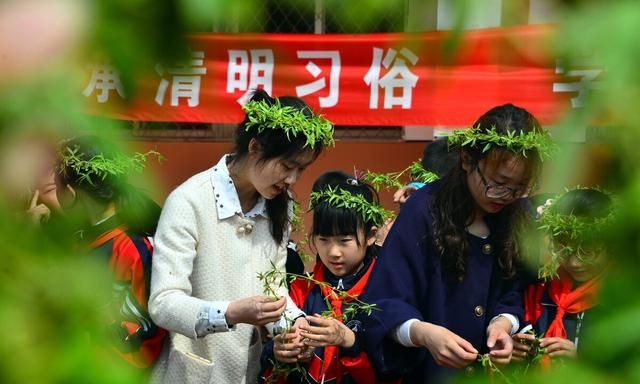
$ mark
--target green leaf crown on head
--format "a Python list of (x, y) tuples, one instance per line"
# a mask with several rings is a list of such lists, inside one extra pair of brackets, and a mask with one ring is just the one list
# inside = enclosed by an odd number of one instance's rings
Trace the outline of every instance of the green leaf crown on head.
[(528, 152), (536, 150), (541, 160), (545, 160), (551, 158), (555, 152), (557, 147), (553, 141), (548, 130), (542, 130), (542, 132), (531, 131), (526, 133), (522, 132), (508, 131), (504, 133), (497, 132), (495, 126), (484, 132), (480, 127), (476, 126), (468, 129), (460, 130), (455, 130), (448, 138), (449, 147), (453, 147), (457, 146), (464, 147), (475, 147), (482, 146), (482, 152), (488, 152), (493, 146), (497, 147), (521, 154), (526, 158)]
[(595, 189), (611, 197), (613, 202), (609, 213), (605, 216), (595, 218), (570, 215), (557, 213), (556, 204), (558, 200), (563, 194), (547, 200), (544, 206), (539, 208), (543, 210), (538, 219), (539, 228), (543, 230), (553, 239), (563, 237), (569, 240), (570, 244), (564, 245), (557, 245), (552, 247), (549, 258), (545, 264), (541, 267), (538, 274), (540, 278), (549, 278), (557, 275), (557, 270), (560, 264), (567, 254), (575, 254), (580, 258), (584, 252), (583, 243), (599, 238), (603, 232), (615, 222), (617, 215), (617, 210), (615, 200), (610, 193), (598, 188), (589, 188), (577, 187), (570, 190), (566, 190), (566, 193), (576, 189)]
[(121, 177), (126, 176), (132, 172), (140, 172), (144, 169), (148, 156), (155, 156), (160, 161), (165, 159), (163, 155), (156, 151), (151, 150), (145, 153), (136, 153), (131, 156), (121, 155), (117, 155), (112, 158), (106, 157), (102, 154), (98, 154), (93, 156), (87, 160), (85, 154), (80, 152), (80, 146), (66, 147), (60, 155), (60, 162), (64, 172), (65, 169), (71, 169), (80, 176), (79, 182), (86, 182), (94, 186), (95, 179), (104, 180), (108, 177)]
[(247, 115), (247, 122), (245, 126), (246, 130), (257, 127), (260, 133), (266, 129), (282, 129), (290, 141), (292, 136), (297, 136), (301, 134), (306, 137), (306, 141), (303, 147), (314, 148), (318, 142), (325, 147), (330, 146), (334, 144), (333, 134), (334, 130), (331, 122), (321, 116), (314, 115), (308, 116), (302, 111), (289, 106), (282, 106), (277, 98), (274, 104), (270, 104), (265, 101), (250, 101), (243, 106), (243, 109)]
[(369, 202), (361, 195), (352, 193), (337, 186), (328, 186), (318, 192), (312, 192), (310, 196), (310, 207), (311, 209), (319, 203), (324, 202), (335, 207), (354, 210), (362, 217), (364, 222), (370, 222), (379, 227), (385, 222), (385, 220), (394, 216), (394, 212), (386, 210), (380, 205)]

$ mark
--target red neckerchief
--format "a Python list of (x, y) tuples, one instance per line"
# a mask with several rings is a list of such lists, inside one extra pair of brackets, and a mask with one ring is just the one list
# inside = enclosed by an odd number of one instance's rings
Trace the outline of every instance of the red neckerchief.
[(597, 304), (597, 298), (601, 280), (601, 275), (586, 282), (572, 290), (573, 281), (565, 271), (560, 271), (560, 277), (551, 281), (548, 290), (550, 298), (557, 306), (557, 310), (556, 315), (545, 334), (545, 337), (557, 337), (568, 338), (562, 320), (566, 313), (579, 313), (591, 308)]
[(90, 249), (96, 248), (105, 243), (124, 233), (128, 229), (123, 225), (119, 225), (119, 226), (111, 229), (107, 231), (102, 234), (92, 242), (89, 246)]
[(542, 296), (546, 288), (546, 282), (539, 282), (528, 286), (525, 291), (524, 299), (525, 309), (524, 317), (525, 321), (531, 324), (535, 324), (541, 315), (543, 308), (540, 302), (541, 302)]
[[(336, 383), (339, 384), (342, 378), (342, 368), (341, 364), (337, 364), (339, 357), (339, 346), (324, 346), (324, 355), (322, 360), (316, 359), (312, 359), (309, 366), (308, 372), (320, 372), (319, 378), (328, 375), (336, 377)], [(333, 289), (324, 285), (320, 285), (321, 293), (329, 302), (331, 307), (329, 308), (333, 313), (333, 317), (343, 322), (342, 312), (343, 298), (336, 294)], [(367, 270), (356, 283), (355, 285), (345, 292), (350, 295), (343, 299), (348, 302), (360, 296), (365, 288), (374, 265), (377, 259), (373, 258)], [(324, 265), (320, 261), (315, 264), (313, 274), (313, 278), (320, 282), (325, 282), (324, 273)]]
[[(579, 313), (594, 307), (598, 302), (598, 293), (602, 278), (602, 274), (586, 282), (572, 290), (573, 282), (571, 278), (562, 268), (559, 272), (559, 277), (550, 281), (546, 284), (551, 301), (557, 305), (556, 315), (550, 324), (544, 335), (545, 338), (554, 337), (567, 338), (566, 330), (563, 323), (563, 319), (566, 313)], [(525, 293), (525, 320), (533, 324), (537, 321), (543, 310), (541, 300), (545, 287), (545, 283), (538, 283), (528, 287)], [(543, 366), (547, 366), (549, 362), (548, 356), (545, 356), (542, 361)]]

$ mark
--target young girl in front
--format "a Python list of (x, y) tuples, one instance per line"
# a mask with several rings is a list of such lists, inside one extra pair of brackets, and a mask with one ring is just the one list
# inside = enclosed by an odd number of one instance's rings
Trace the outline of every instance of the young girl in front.
[[(386, 212), (378, 204), (377, 195), (371, 186), (355, 180), (343, 173), (330, 172), (321, 176), (315, 184), (311, 198), (313, 210), (313, 223), (311, 245), (317, 251), (318, 259), (313, 271), (313, 281), (298, 277), (291, 285), (290, 296), (308, 315), (309, 326), (302, 327), (303, 342), (294, 343), (295, 331), (276, 336), (273, 342), (266, 345), (263, 354), (264, 379), (270, 382), (284, 382), (284, 378), (272, 377), (271, 364), (275, 359), (279, 364), (302, 363), (306, 370), (306, 379), (297, 372), (289, 375), (286, 381), (292, 383), (306, 382), (319, 383), (374, 383), (373, 371), (362, 349), (362, 324), (348, 308), (362, 303), (357, 300), (367, 283), (372, 269), (376, 262), (377, 248), (375, 244), (377, 226), (383, 222)], [(320, 316), (329, 312), (329, 316)]]
[[(525, 320), (528, 324), (522, 329), (532, 329), (535, 334), (542, 337), (539, 341), (539, 347), (546, 353), (541, 362), (546, 365), (554, 357), (575, 357), (579, 346), (580, 335), (589, 319), (589, 314), (598, 303), (598, 290), (609, 263), (606, 247), (601, 238), (602, 232), (613, 222), (614, 216), (612, 197), (600, 190), (588, 188), (578, 188), (570, 191), (544, 205), (540, 219), (540, 223), (550, 238), (551, 254), (547, 262), (540, 271), (540, 275), (550, 280), (530, 285), (525, 292)], [(534, 334), (522, 331), (514, 336), (514, 359), (522, 361), (535, 346)]]
[[(258, 274), (270, 271), (273, 265), (284, 273), (292, 209), (289, 189), (326, 146), (332, 143), (333, 128), (329, 122), (315, 115), (301, 99), (293, 97), (272, 98), (264, 91), (258, 90), (244, 107), (246, 115), (236, 132), (234, 153), (225, 155), (211, 168), (192, 177), (172, 192), (165, 203), (155, 237), (155, 249), (151, 283), (150, 314), (157, 324), (170, 331), (169, 340), (153, 371), (154, 381), (169, 383), (254, 383), (258, 378), (264, 326), (280, 319), (286, 307), (290, 310), (286, 318), (295, 320), (300, 313), (288, 299), (286, 287), (273, 287), (281, 293), (280, 300), (265, 295)], [(304, 317), (299, 317), (298, 323), (305, 322)]]
[(519, 258), (518, 236), (528, 211), (524, 200), (535, 183), (542, 157), (548, 154), (551, 144), (548, 134), (542, 130), (536, 119), (524, 109), (508, 104), (490, 110), (480, 117), (471, 129), (455, 132), (449, 139), (450, 146), (459, 153), (458, 164), (439, 180), (416, 191), (403, 206), (386, 240), (362, 299), (379, 307), (365, 321), (367, 352), (380, 378), (403, 375), (408, 382), (437, 382), (455, 371), (451, 368), (473, 370), (472, 364), (480, 354), (487, 353), (497, 363), (508, 363), (512, 350), (511, 333), (517, 331), (522, 313), (522, 297), (515, 277)]

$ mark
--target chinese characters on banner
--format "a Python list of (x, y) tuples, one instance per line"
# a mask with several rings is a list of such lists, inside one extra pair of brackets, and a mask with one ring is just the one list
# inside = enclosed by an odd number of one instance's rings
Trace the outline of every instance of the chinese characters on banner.
[(445, 50), (450, 36), (445, 32), (405, 34), (324, 35), (264, 34), (260, 35), (202, 34), (187, 37), (192, 54), (184, 62), (152, 67), (145, 79), (140, 79), (134, 100), (128, 100), (115, 69), (104, 63), (90, 66), (83, 92), (91, 113), (132, 120), (237, 123), (242, 119), (241, 105), (247, 102), (253, 89), (262, 88), (274, 96), (292, 95), (302, 97), (317, 111), (338, 125), (416, 125), (460, 127), (472, 124), (475, 118), (493, 106), (510, 102), (528, 109), (544, 123), (553, 123), (566, 109), (580, 107), (588, 92), (596, 88), (602, 68), (565, 68), (546, 51), (546, 42), (555, 29), (551, 26), (530, 25), (518, 27), (471, 31), (464, 34), (454, 55), (448, 55)]

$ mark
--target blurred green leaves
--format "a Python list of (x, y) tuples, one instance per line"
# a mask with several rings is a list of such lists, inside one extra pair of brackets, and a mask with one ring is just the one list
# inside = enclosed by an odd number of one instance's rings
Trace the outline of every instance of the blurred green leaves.
[[(619, 1), (615, 2), (576, 2), (565, 6), (556, 42), (556, 52), (562, 66), (570, 69), (603, 69), (595, 87), (589, 90), (584, 106), (573, 109), (554, 132), (554, 137), (562, 141), (563, 149), (546, 170), (554, 189), (564, 186), (578, 174), (584, 179), (594, 172), (593, 165), (598, 166), (585, 157), (585, 149), (596, 144), (605, 149), (608, 157), (603, 176), (596, 182), (618, 194), (621, 208), (621, 216), (615, 228), (605, 234), (613, 262), (601, 296), (601, 304), (597, 311), (590, 315), (590, 322), (586, 323), (577, 362), (560, 370), (540, 375), (538, 379), (531, 378), (524, 382), (540, 382), (544, 380), (558, 382), (637, 382), (640, 376), (640, 343), (638, 325), (640, 321), (640, 296), (636, 293), (639, 270), (640, 241), (638, 235), (640, 231), (640, 158), (638, 149), (640, 145), (640, 110), (637, 105), (640, 87), (640, 74), (637, 69), (640, 59), (640, 25), (636, 22), (640, 17), (640, 3), (636, 1)], [(566, 142), (576, 130), (600, 125), (606, 133), (595, 143), (574, 145)]]
[[(267, 5), (267, 1), (255, 0), (238, 0), (234, 1), (224, 0), (184, 0), (180, 2), (184, 14), (187, 31), (192, 32), (261, 32), (263, 23), (267, 16), (265, 13)], [(281, 2), (286, 4), (286, 0)]]
[(111, 285), (104, 260), (84, 258), (82, 252), (69, 247), (71, 238), (60, 225), (43, 229), (29, 228), (15, 215), (1, 215), (0, 220), (0, 230), (5, 236), (0, 246), (3, 262), (0, 271), (0, 324), (4, 331), (3, 340), (0, 344), (0, 383), (67, 383), (71, 382), (102, 383), (128, 383), (141, 381), (141, 372), (128, 366), (104, 346), (109, 345), (105, 337), (105, 312), (104, 304), (108, 302)]
[(95, 0), (91, 9), (94, 22), (91, 26), (88, 50), (89, 55), (114, 65), (120, 72), (121, 80), (127, 94), (133, 96), (135, 92), (134, 81), (152, 69), (157, 62), (170, 63), (187, 55), (187, 48), (184, 42), (185, 22), (179, 0), (154, 1), (150, 0)]
[[(171, 63), (188, 55), (183, 37), (186, 32), (261, 32), (270, 6), (288, 11), (297, 7), (305, 16), (316, 6), (313, 0), (261, 1), (255, 0), (123, 0), (65, 1), (70, 17), (42, 19), (43, 15), (56, 16), (45, 1), (23, 0), (3, 3), (0, 12), (7, 11), (8, 5), (27, 4), (34, 6), (27, 14), (17, 15), (30, 21), (11, 33), (15, 44), (0, 64), (0, 153), (5, 153), (17, 135), (28, 131), (37, 136), (51, 135), (57, 139), (90, 133), (99, 134), (123, 133), (126, 122), (94, 118), (84, 114), (86, 66), (96, 61), (109, 62), (117, 68), (127, 95), (135, 95), (135, 81), (159, 63)], [(551, 372), (529, 375), (522, 381), (534, 383), (565, 382), (640, 382), (640, 331), (640, 297), (637, 293), (640, 254), (640, 109), (637, 105), (640, 94), (640, 1), (625, 0), (612, 2), (580, 1), (557, 1), (564, 9), (555, 43), (556, 55), (565, 68), (603, 68), (597, 89), (589, 93), (582, 108), (573, 109), (552, 131), (563, 147), (554, 161), (546, 164), (547, 189), (558, 192), (572, 180), (588, 176), (594, 171), (585, 160), (585, 144), (567, 143), (578, 129), (595, 125), (604, 126), (606, 140), (596, 143), (606, 148), (610, 160), (602, 186), (620, 195), (622, 217), (618, 227), (608, 235), (615, 267), (603, 291), (603, 312), (586, 331), (581, 359)], [(103, 264), (86, 263), (82, 252), (70, 246), (70, 226), (60, 224), (43, 231), (34, 230), (18, 219), (22, 212), (1, 193), (7, 188), (6, 180), (0, 180), (0, 221), (2, 265), (0, 269), (0, 328), (5, 331), (0, 347), (0, 383), (117, 383), (140, 382), (141, 376), (100, 348), (104, 315), (101, 303), (110, 286)], [(340, 24), (343, 32), (367, 32), (375, 25), (387, 25), (390, 32), (403, 26), (395, 17), (400, 1), (383, 0), (324, 0), (324, 10), (328, 23)], [(445, 50), (454, 56), (473, 1), (454, 1), (454, 28)], [(38, 54), (20, 56), (20, 45), (49, 48)], [(59, 29), (37, 29), (43, 26), (54, 26)], [(0, 18), (4, 27), (11, 24)]]

